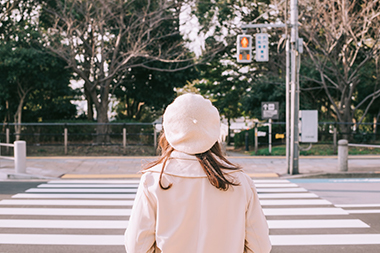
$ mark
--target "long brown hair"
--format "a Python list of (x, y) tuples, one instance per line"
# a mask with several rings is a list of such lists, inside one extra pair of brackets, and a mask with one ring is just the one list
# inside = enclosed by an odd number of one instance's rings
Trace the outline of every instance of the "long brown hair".
[[(221, 149), (220, 145), (217, 141), (208, 151), (199, 154), (195, 154), (196, 157), (204, 171), (210, 183), (217, 188), (225, 191), (229, 189), (229, 186), (236, 186), (240, 183), (236, 183), (232, 180), (227, 178), (225, 173), (221, 169), (236, 170), (240, 169), (240, 167), (228, 161), (224, 156)], [(167, 190), (172, 187), (172, 182), (167, 186), (163, 186), (162, 182), (162, 178), (165, 167), (168, 160), (170, 156), (174, 149), (168, 142), (165, 136), (164, 132), (162, 132), (159, 141), (159, 148), (161, 152), (161, 156), (155, 161), (147, 165), (144, 170), (151, 168), (157, 165), (162, 163), (162, 168), (160, 174), (159, 182), (160, 186), (163, 190)]]

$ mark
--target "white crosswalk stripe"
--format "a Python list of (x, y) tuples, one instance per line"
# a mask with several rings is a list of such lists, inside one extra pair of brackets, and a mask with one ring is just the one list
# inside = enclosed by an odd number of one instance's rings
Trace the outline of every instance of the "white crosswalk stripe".
[[(56, 247), (60, 245), (85, 246), (101, 246), (120, 247), (120, 252), (124, 252), (123, 245), (123, 234), (128, 224), (128, 220), (137, 190), (139, 180), (53, 180), (29, 189), (22, 193), (15, 194), (9, 199), (0, 200), (0, 241), (0, 245), (48, 245)], [(378, 209), (356, 209), (360, 208), (375, 208), (380, 205), (335, 205), (287, 180), (278, 179), (270, 180), (254, 180), (263, 209), (264, 213), (267, 217), (270, 230), (277, 232), (270, 236), (273, 247), (309, 245), (349, 245), (380, 244), (380, 235), (365, 231), (371, 226), (360, 220), (349, 216), (353, 213), (380, 212)], [(318, 229), (338, 229), (336, 234), (320, 234)], [(84, 230), (86, 234), (79, 234), (74, 231)], [(355, 233), (354, 229), (361, 229), (359, 233)]]

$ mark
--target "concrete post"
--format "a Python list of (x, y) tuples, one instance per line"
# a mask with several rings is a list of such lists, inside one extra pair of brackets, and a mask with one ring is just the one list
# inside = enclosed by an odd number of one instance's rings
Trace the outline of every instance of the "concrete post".
[(338, 141), (338, 162), (339, 170), (342, 171), (347, 171), (348, 169), (348, 141), (343, 139)]
[(273, 153), (272, 152), (272, 119), (269, 119), (269, 131), (268, 135), (269, 145), (269, 154)]
[(66, 128), (64, 128), (64, 154), (67, 155), (68, 153), (68, 129)]
[(14, 159), (15, 165), (15, 172), (18, 173), (26, 173), (26, 142), (24, 141), (15, 141), (14, 144), (14, 155), (15, 161)]
[(337, 151), (337, 129), (336, 125), (334, 125), (333, 132), (333, 142), (334, 152), (336, 155)]
[(123, 153), (126, 154), (126, 150), (127, 140), (126, 133), (126, 129), (124, 126), (123, 131)]
[(256, 122), (254, 130), (255, 144), (254, 149), (256, 155), (258, 151), (258, 131), (257, 124)]
[[(6, 143), (9, 144), (10, 142), (10, 131), (8, 127), (6, 129)], [(7, 146), (6, 149), (6, 155), (9, 155), (10, 154), (9, 150), (9, 146)]]

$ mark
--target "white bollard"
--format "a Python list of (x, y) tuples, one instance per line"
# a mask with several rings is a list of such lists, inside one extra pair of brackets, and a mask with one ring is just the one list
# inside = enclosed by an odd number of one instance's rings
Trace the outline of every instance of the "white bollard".
[(14, 159), (15, 165), (15, 172), (18, 173), (25, 174), (26, 172), (26, 142), (24, 141), (15, 141), (14, 144), (14, 155), (15, 161)]
[(338, 162), (339, 170), (342, 171), (347, 171), (348, 169), (348, 141), (343, 139), (338, 141)]

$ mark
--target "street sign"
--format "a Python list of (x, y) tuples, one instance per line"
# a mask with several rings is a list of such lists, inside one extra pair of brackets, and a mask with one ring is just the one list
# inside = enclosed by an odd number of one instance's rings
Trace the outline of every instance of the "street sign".
[(267, 62), (269, 59), (268, 37), (268, 34), (264, 33), (259, 33), (255, 35), (256, 37), (255, 43), (256, 49), (256, 58), (255, 58), (257, 62)]
[(262, 102), (261, 105), (262, 119), (279, 119), (279, 111), (278, 113), (279, 107), (279, 102)]

